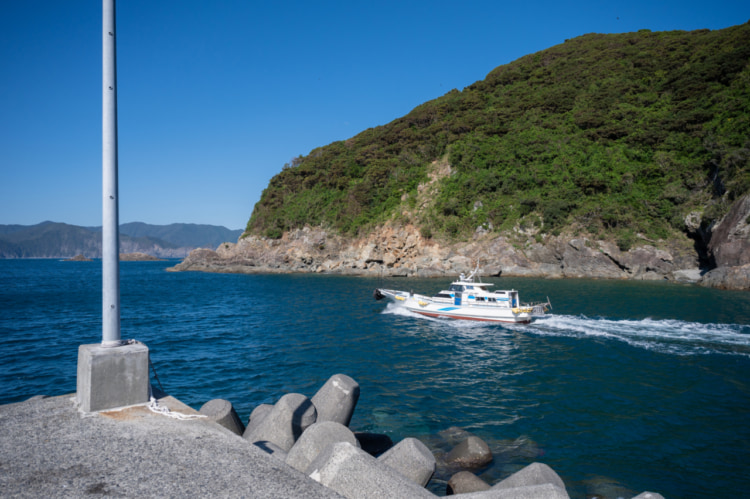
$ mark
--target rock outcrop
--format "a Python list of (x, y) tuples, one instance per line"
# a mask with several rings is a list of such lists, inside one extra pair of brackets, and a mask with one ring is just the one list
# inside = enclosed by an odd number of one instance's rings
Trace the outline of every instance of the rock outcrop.
[(401, 226), (386, 225), (362, 238), (348, 239), (320, 228), (307, 227), (289, 232), (277, 240), (250, 235), (240, 239), (237, 243), (224, 243), (215, 250), (196, 249), (182, 262), (169, 270), (238, 273), (331, 273), (349, 275), (380, 275), (430, 277), (453, 276), (471, 269), (479, 261), (486, 276), (498, 275), (561, 278), (572, 277), (652, 280), (661, 279), (695, 282), (701, 276), (697, 257), (688, 244), (657, 247), (648, 241), (628, 251), (621, 251), (614, 243), (586, 238), (549, 237), (542, 242), (521, 244), (505, 236), (476, 235), (473, 241), (449, 244), (422, 237), (417, 227), (411, 225)]
[(737, 267), (750, 264), (750, 193), (735, 202), (725, 217), (718, 222), (711, 230), (711, 237), (708, 247), (715, 261), (717, 268), (728, 267)]
[(700, 285), (725, 289), (750, 289), (750, 194), (746, 194), (734, 203), (725, 217), (712, 227), (710, 240), (707, 246), (715, 267), (701, 279)]
[[(428, 277), (453, 276), (471, 269), (479, 262), (485, 276), (520, 276), (554, 278), (591, 278), (653, 280), (670, 280), (726, 289), (750, 289), (750, 194), (737, 201), (727, 215), (712, 228), (700, 229), (699, 214), (690, 214), (686, 222), (695, 223), (693, 239), (706, 238), (699, 243), (689, 240), (651, 241), (639, 235), (638, 242), (625, 252), (613, 242), (577, 235), (534, 237), (518, 232), (508, 235), (499, 235), (478, 231), (470, 241), (448, 243), (424, 238), (417, 226), (387, 224), (361, 238), (347, 238), (320, 228), (307, 227), (287, 232), (279, 240), (250, 235), (240, 238), (237, 243), (224, 243), (215, 250), (203, 249), (193, 250), (184, 261), (168, 270), (237, 273), (330, 273), (348, 275), (378, 275)], [(714, 269), (701, 268), (701, 261), (715, 261)]]

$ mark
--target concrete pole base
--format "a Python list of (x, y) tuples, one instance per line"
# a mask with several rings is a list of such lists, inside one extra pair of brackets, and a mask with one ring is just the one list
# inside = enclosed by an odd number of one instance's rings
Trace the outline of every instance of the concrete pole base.
[(84, 412), (93, 412), (145, 403), (149, 401), (149, 350), (144, 344), (135, 343), (112, 348), (104, 348), (101, 344), (79, 345), (76, 400), (79, 406)]

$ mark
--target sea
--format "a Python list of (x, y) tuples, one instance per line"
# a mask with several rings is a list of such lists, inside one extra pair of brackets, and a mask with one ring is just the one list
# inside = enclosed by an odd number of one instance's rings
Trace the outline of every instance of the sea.
[[(431, 294), (445, 288), (450, 279), (374, 278), (323, 275), (253, 275), (167, 272), (177, 261), (120, 263), (121, 338), (139, 340), (149, 347), (152, 364), (151, 383), (196, 409), (215, 398), (230, 400), (244, 422), (256, 405), (275, 402), (290, 391), (311, 396), (334, 374), (343, 373), (359, 382), (361, 393), (350, 427), (354, 430), (387, 434), (395, 442), (407, 437), (419, 438), (441, 460), (458, 439), (472, 433), (487, 442), (495, 457), (490, 465), (474, 472), (491, 484), (533, 462), (547, 463), (562, 477), (572, 498), (629, 498), (643, 491), (659, 492), (667, 498), (744, 497), (750, 485), (750, 292), (723, 291), (676, 283), (597, 280), (553, 280), (505, 277), (485, 279), (499, 289), (519, 289), (522, 301), (551, 301), (552, 311), (529, 325), (504, 325), (422, 318), (373, 298), (373, 290), (380, 286)], [(101, 262), (68, 262), (56, 260), (0, 260), (0, 404), (19, 402), (36, 395), (58, 396), (75, 393), (78, 346), (101, 342)], [(441, 463), (427, 488), (442, 496), (453, 470)]]

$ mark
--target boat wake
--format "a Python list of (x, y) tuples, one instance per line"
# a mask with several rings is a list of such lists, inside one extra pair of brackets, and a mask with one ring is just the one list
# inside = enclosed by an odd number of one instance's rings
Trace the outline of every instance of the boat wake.
[(550, 314), (538, 318), (530, 325), (489, 324), (484, 322), (462, 321), (425, 317), (390, 303), (383, 313), (429, 321), (455, 328), (475, 330), (495, 328), (546, 336), (550, 336), (612, 340), (625, 342), (631, 346), (668, 354), (679, 355), (721, 354), (738, 355), (750, 357), (750, 325), (728, 324), (709, 324), (683, 321), (674, 319), (625, 319), (619, 320), (600, 317), (594, 317)]
[(387, 314), (400, 316), (405, 317), (420, 318), (425, 317), (410, 311), (404, 307), (388, 302), (386, 306), (382, 313)]
[(669, 319), (653, 320), (648, 318), (636, 320), (616, 320), (605, 318), (590, 318), (585, 316), (549, 315), (539, 319), (527, 327), (529, 332), (546, 336), (561, 336), (583, 338), (602, 338), (622, 341), (632, 346), (670, 354), (683, 355), (716, 354), (726, 354), (750, 356), (750, 326), (734, 324), (707, 324)]

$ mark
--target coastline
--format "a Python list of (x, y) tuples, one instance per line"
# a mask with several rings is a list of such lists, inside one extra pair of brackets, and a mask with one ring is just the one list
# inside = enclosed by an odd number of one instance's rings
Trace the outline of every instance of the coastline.
[(199, 249), (192, 251), (183, 261), (166, 270), (258, 274), (299, 273), (323, 273), (353, 276), (426, 277), (451, 277), (471, 270), (479, 261), (484, 277), (579, 278), (626, 280), (659, 280), (699, 285), (721, 289), (750, 290), (750, 264), (720, 267), (712, 269), (701, 268), (697, 254), (686, 242), (657, 244), (646, 241), (623, 252), (614, 242), (594, 240), (584, 237), (551, 236), (545, 241), (521, 245), (506, 237), (478, 234), (471, 242), (443, 243), (423, 238), (416, 226), (385, 226), (362, 238), (348, 238), (329, 233), (324, 229), (307, 227), (286, 233), (278, 240), (249, 235), (234, 243), (224, 243), (215, 250)]

